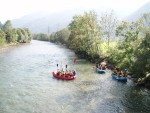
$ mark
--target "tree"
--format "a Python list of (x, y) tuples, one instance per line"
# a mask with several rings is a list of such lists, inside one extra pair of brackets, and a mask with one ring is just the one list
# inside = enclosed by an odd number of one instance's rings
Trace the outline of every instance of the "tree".
[(22, 42), (22, 41), (24, 37), (20, 28), (18, 28), (17, 31), (18, 39), (17, 37), (17, 42)]
[(54, 42), (59, 42), (63, 44), (67, 44), (69, 36), (70, 36), (70, 30), (69, 32), (68, 28), (65, 28), (61, 30), (56, 32), (51, 35), (51, 40), (52, 38)]
[(0, 45), (3, 45), (6, 41), (5, 34), (0, 28)]
[(20, 29), (17, 29), (17, 36), (18, 34), (17, 42), (23, 43), (30, 42), (32, 38), (32, 34), (31, 33), (27, 28), (22, 29), (18, 28)]
[(100, 26), (99, 26), (96, 13), (92, 11), (88, 12), (85, 12), (84, 15), (80, 15), (76, 16), (73, 17), (73, 21), (69, 24), (69, 29), (71, 32), (71, 33), (68, 40), (68, 46), (76, 51), (79, 51), (84, 52), (88, 55), (89, 55), (93, 56), (91, 55), (98, 54), (99, 52), (99, 47), (101, 34), (100, 30)]
[(30, 42), (32, 38), (32, 34), (29, 30), (28, 28), (24, 28), (25, 33), (26, 37), (26, 42)]
[(12, 29), (12, 25), (10, 20), (7, 20), (2, 27), (2, 29), (4, 32), (8, 32), (7, 31)]
[(101, 18), (100, 19), (100, 25), (102, 29), (102, 30), (103, 37), (106, 37), (107, 42), (108, 46), (108, 50), (109, 49), (109, 45), (111, 37), (114, 38), (115, 34), (115, 31), (117, 24), (118, 21), (113, 11), (111, 11), (110, 14), (106, 12), (107, 13), (102, 14)]
[(38, 33), (40, 34), (35, 34), (33, 35), (33, 39), (38, 40), (45, 41), (49, 41), (49, 39), (48, 35), (43, 33)]
[(131, 70), (135, 77), (144, 77), (146, 75), (146, 71), (148, 73), (150, 73), (150, 33), (146, 33), (146, 35), (142, 40), (140, 44), (137, 48), (135, 54), (136, 52), (135, 56), (136, 54), (136, 60), (132, 67), (132, 70)]
[(5, 31), (6, 35), (6, 39), (7, 43), (12, 43), (10, 42), (15, 43), (17, 42), (17, 40), (18, 36), (16, 31), (17, 30), (13, 28), (11, 29), (7, 29), (9, 30)]
[(54, 32), (50, 34), (50, 40), (51, 42), (55, 42), (55, 32)]
[(127, 22), (123, 22), (117, 27), (116, 31), (116, 35), (120, 37), (121, 37), (121, 39), (117, 45), (118, 45), (117, 50), (113, 51), (112, 54), (113, 55), (110, 55), (111, 60), (120, 68), (128, 68), (132, 69), (131, 68), (134, 63), (136, 59), (136, 54), (135, 56), (137, 46), (138, 46), (141, 40), (141, 38), (139, 36), (141, 29), (141, 24), (138, 20), (137, 22), (133, 22), (131, 23)]

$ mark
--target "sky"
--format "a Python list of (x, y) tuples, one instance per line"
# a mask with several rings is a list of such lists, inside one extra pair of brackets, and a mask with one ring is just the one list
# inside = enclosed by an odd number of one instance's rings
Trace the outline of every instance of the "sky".
[(0, 0), (0, 22), (4, 23), (6, 20), (10, 20), (18, 18), (20, 18), (25, 15), (38, 12), (43, 12), (45, 11), (50, 13), (56, 13), (62, 11), (74, 9), (78, 9), (82, 8), (90, 10), (99, 9), (103, 9), (103, 11), (107, 11), (114, 10), (114, 11), (118, 17), (123, 18), (129, 15), (145, 4), (149, 2), (150, 2), (150, 0)]

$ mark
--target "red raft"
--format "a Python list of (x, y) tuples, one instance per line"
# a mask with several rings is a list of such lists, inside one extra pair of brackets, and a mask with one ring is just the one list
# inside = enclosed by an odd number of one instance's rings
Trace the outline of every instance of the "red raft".
[(58, 74), (54, 72), (52, 72), (53, 76), (56, 78), (64, 80), (72, 80), (76, 78), (76, 76), (74, 75), (70, 75), (72, 76), (68, 75), (63, 75), (63, 76)]

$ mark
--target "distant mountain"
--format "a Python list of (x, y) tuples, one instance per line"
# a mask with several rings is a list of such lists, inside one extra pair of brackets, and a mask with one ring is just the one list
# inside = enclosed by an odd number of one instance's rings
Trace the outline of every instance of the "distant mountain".
[(64, 28), (68, 26), (68, 25), (71, 21), (73, 16), (75, 16), (77, 14), (81, 14), (81, 12), (76, 13), (72, 11), (63, 11), (65, 12), (61, 12), (53, 14), (44, 13), (42, 12), (38, 13), (30, 14), (18, 19), (12, 20), (11, 20), (13, 27), (19, 27), (21, 28), (26, 27), (30, 29), (32, 31), (30, 32), (37, 33), (49, 33), (47, 32), (51, 33), (59, 30)]
[(125, 19), (126, 20), (131, 21), (135, 21), (142, 17), (144, 13), (150, 13), (150, 2), (146, 4), (140, 8), (132, 14)]
[[(13, 27), (17, 27), (22, 28), (26, 27), (29, 28), (32, 33), (50, 33), (55, 32), (64, 28), (68, 26), (71, 22), (73, 18), (73, 16), (77, 15), (81, 15), (82, 14), (86, 11), (86, 12), (91, 11), (95, 11), (99, 17), (102, 13), (109, 12), (113, 11), (112, 10), (111, 8), (109, 9), (103, 7), (87, 8), (83, 8), (79, 7), (79, 8), (63, 11), (56, 13), (51, 14), (43, 12), (40, 12), (26, 15), (21, 18), (13, 20), (11, 20)], [(121, 14), (123, 17), (122, 13), (117, 12), (119, 13), (117, 14)]]

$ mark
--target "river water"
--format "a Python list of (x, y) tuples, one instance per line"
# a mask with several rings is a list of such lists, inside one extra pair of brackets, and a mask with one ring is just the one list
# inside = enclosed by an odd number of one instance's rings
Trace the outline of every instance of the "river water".
[[(118, 82), (112, 79), (109, 72), (105, 74), (101, 75), (96, 73), (94, 68), (95, 64), (93, 64), (83, 59), (79, 59), (72, 51), (62, 46), (56, 45), (48, 42), (36, 41), (34, 40), (29, 44), (22, 45), (1, 51), (0, 56), (0, 113), (150, 113), (150, 92), (145, 89), (137, 88), (129, 78), (127, 83)], [(75, 68), (77, 71), (77, 78), (71, 81), (67, 81), (59, 80), (54, 78), (51, 73), (57, 69), (57, 63), (63, 67), (67, 64), (69, 68)], [(73, 65), (73, 58), (77, 57), (77, 62)]]

